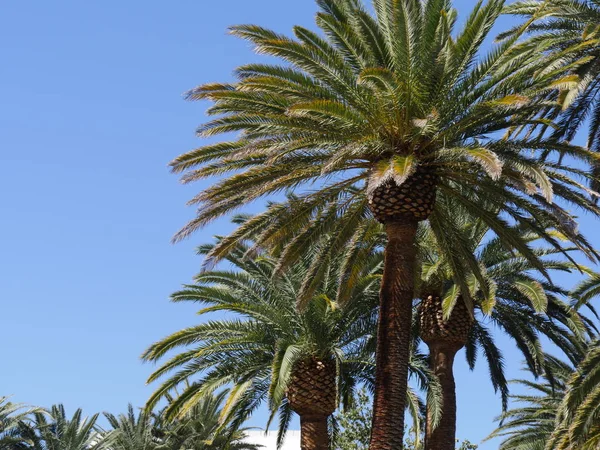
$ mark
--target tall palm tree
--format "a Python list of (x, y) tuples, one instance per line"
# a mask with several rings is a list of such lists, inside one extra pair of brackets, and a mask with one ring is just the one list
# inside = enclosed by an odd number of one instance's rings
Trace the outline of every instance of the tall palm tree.
[[(257, 199), (295, 189), (296, 195), (244, 225), (207, 256), (219, 259), (240, 239), (259, 234), (258, 245), (272, 244), (306, 226), (312, 234), (321, 234), (342, 214), (345, 232), (335, 237), (321, 253), (360, 236), (362, 220), (373, 216), (384, 225), (387, 236), (385, 266), (380, 295), (372, 450), (402, 448), (411, 335), (410, 328), (416, 264), (415, 239), (419, 222), (429, 219), (439, 239), (451, 245), (454, 231), (444, 226), (448, 212), (440, 206), (439, 198), (453, 198), (490, 226), (509, 246), (528, 256), (532, 251), (517, 236), (506, 233), (507, 218), (512, 218), (557, 245), (557, 241), (544, 230), (558, 215), (557, 227), (590, 252), (587, 242), (571, 228), (572, 217), (552, 201), (555, 197), (580, 206), (596, 215), (599, 211), (586, 196), (586, 188), (572, 178), (573, 172), (589, 178), (585, 171), (558, 164), (551, 157), (543, 162), (534, 156), (539, 152), (568, 154), (588, 164), (594, 157), (584, 149), (550, 141), (500, 137), (498, 132), (535, 123), (531, 112), (549, 104), (538, 98), (540, 90), (559, 90), (550, 84), (562, 75), (564, 69), (550, 70), (534, 49), (513, 60), (516, 37), (484, 54), (479, 50), (503, 8), (503, 0), (479, 1), (460, 32), (455, 31), (456, 15), (449, 0), (373, 0), (374, 17), (359, 0), (318, 0), (317, 24), (324, 36), (296, 25), (293, 38), (253, 25), (234, 26), (232, 33), (253, 43), (257, 52), (278, 58), (283, 64), (251, 64), (238, 68), (236, 82), (206, 84), (190, 91), (188, 99), (211, 99), (209, 114), (220, 116), (199, 128), (200, 136), (209, 137), (231, 132), (241, 132), (237, 139), (207, 145), (182, 155), (171, 162), (174, 172), (184, 173), (185, 183), (215, 176), (223, 177), (194, 198), (191, 203), (200, 205), (197, 216), (175, 237), (179, 240), (221, 216)], [(474, 257), (456, 247), (451, 260), (466, 302), (470, 300), (467, 287), (460, 276), (468, 268), (484, 281)], [(319, 273), (317, 257), (301, 296), (310, 298)], [(492, 211), (481, 206), (491, 196), (499, 205)], [(295, 251), (289, 250), (288, 261), (294, 261)], [(302, 234), (301, 241), (307, 242), (309, 232)]]
[[(559, 117), (558, 126), (552, 131), (553, 138), (572, 140), (584, 124), (588, 123), (587, 147), (596, 152), (600, 151), (600, 40), (600, 0), (526, 0), (513, 3), (507, 7), (506, 12), (513, 15), (524, 16), (529, 20), (536, 19), (529, 27), (531, 45), (538, 47), (542, 44), (546, 52), (559, 54), (562, 63), (570, 68), (571, 74), (562, 80), (563, 93), (560, 98), (562, 110), (554, 110), (553, 118)], [(596, 191), (600, 186), (596, 180), (592, 186)], [(596, 164), (596, 176), (600, 175), (600, 166)], [(505, 33), (499, 37), (511, 36), (512, 30)]]
[(228, 391), (223, 391), (215, 396), (209, 396), (203, 399), (190, 410), (185, 416), (178, 420), (170, 422), (163, 420), (160, 413), (152, 414), (144, 410), (136, 413), (130, 404), (127, 413), (117, 416), (107, 413), (105, 415), (111, 427), (110, 435), (112, 439), (110, 446), (111, 450), (259, 450), (259, 446), (243, 441), (246, 437), (244, 429), (235, 429), (229, 426), (222, 426), (220, 419), (220, 410)]
[(13, 434), (14, 441), (11, 450), (102, 450), (110, 448), (110, 439), (106, 439), (97, 426), (98, 413), (88, 418), (84, 417), (81, 409), (77, 409), (71, 418), (67, 416), (63, 405), (55, 405), (46, 411), (38, 411), (33, 413), (30, 421), (20, 421)]
[[(294, 410), (300, 416), (302, 449), (328, 449), (328, 418), (335, 410), (339, 402), (349, 404), (358, 384), (373, 385), (374, 330), (376, 321), (377, 292), (381, 276), (381, 259), (374, 254), (369, 264), (365, 265), (352, 285), (343, 285), (351, 293), (343, 306), (332, 300), (342, 286), (338, 285), (334, 266), (321, 267), (327, 274), (314, 297), (300, 313), (296, 307), (296, 300), (310, 260), (308, 256), (286, 271), (282, 278), (273, 278), (277, 260), (267, 255), (244, 257), (250, 247), (240, 244), (227, 257), (235, 270), (203, 272), (196, 277), (196, 283), (173, 295), (173, 301), (193, 301), (207, 305), (199, 314), (223, 311), (234, 313), (239, 318), (215, 320), (177, 332), (154, 344), (143, 355), (147, 361), (159, 361), (167, 352), (178, 350), (174, 357), (162, 364), (148, 381), (154, 381), (172, 372), (151, 397), (148, 404), (150, 408), (182, 383), (194, 381), (172, 400), (164, 413), (167, 418), (177, 417), (194, 406), (199, 399), (224, 385), (233, 384), (222, 414), (222, 418), (231, 418), (234, 425), (239, 425), (262, 403), (268, 400), (272, 416), (279, 415), (279, 446), (282, 442)], [(410, 361), (413, 373), (423, 386), (429, 381), (425, 360), (416, 353)], [(419, 416), (420, 405), (416, 393), (409, 394), (412, 415)], [(211, 252), (212, 246), (201, 247), (201, 253)]]
[[(435, 244), (431, 233), (420, 242), (423, 273), (420, 289), (422, 298), (420, 309), (421, 337), (429, 347), (431, 368), (440, 381), (443, 401), (442, 415), (437, 426), (433, 426), (433, 414), (429, 414), (425, 445), (425, 450), (451, 450), (455, 447), (456, 417), (456, 399), (453, 366), (456, 352), (466, 346), (469, 365), (474, 368), (477, 349), (482, 348), (488, 362), (492, 381), (503, 397), (503, 405), (506, 409), (508, 389), (504, 375), (501, 353), (494, 342), (491, 332), (485, 324), (489, 322), (510, 336), (525, 358), (529, 369), (537, 377), (550, 367), (545, 364), (541, 336), (545, 337), (560, 349), (574, 362), (581, 353), (585, 339), (595, 332), (594, 324), (571, 307), (567, 291), (543, 279), (528, 260), (504, 248), (499, 238), (489, 239), (487, 230), (467, 215), (458, 214), (453, 225), (465, 233), (490, 284), (494, 287), (494, 296), (487, 299), (480, 294), (476, 278), (470, 279), (471, 293), (475, 301), (475, 321), (459, 297), (459, 288), (452, 282), (451, 269), (445, 261), (443, 253)], [(552, 259), (558, 252), (554, 249), (539, 247), (533, 251), (544, 260), (545, 270), (569, 272), (578, 268), (568, 261)], [(536, 235), (523, 236), (524, 240), (535, 241)]]

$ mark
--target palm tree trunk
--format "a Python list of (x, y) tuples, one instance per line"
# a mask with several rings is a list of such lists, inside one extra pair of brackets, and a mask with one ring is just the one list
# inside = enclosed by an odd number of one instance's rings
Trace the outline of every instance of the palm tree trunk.
[(453, 371), (454, 358), (460, 347), (455, 344), (449, 344), (437, 341), (428, 344), (430, 353), (430, 364), (433, 371), (438, 378), (442, 391), (442, 398), (443, 402), (441, 419), (437, 426), (433, 428), (433, 420), (430, 408), (427, 408), (427, 419), (425, 443), (425, 450), (454, 450), (456, 445), (456, 398), (455, 381)]
[(324, 415), (317, 416), (305, 415), (301, 415), (300, 419), (301, 425), (301, 450), (329, 450), (328, 418)]
[(385, 223), (388, 240), (385, 251), (384, 271), (381, 288), (376, 357), (375, 397), (373, 411), (373, 421), (370, 450), (398, 450), (403, 448), (404, 421), (411, 335), (412, 304), (414, 293), (414, 276), (416, 252), (415, 242), (418, 223), (414, 221)]
[(467, 343), (473, 322), (473, 315), (467, 307), (462, 297), (459, 297), (449, 317), (445, 320), (443, 302), (440, 296), (430, 295), (423, 299), (419, 308), (421, 337), (428, 346), (430, 353), (430, 368), (438, 378), (442, 389), (442, 414), (438, 426), (434, 428), (432, 410), (429, 403), (427, 409), (427, 421), (425, 443), (425, 450), (454, 450), (456, 443), (456, 396), (453, 366), (455, 355)]

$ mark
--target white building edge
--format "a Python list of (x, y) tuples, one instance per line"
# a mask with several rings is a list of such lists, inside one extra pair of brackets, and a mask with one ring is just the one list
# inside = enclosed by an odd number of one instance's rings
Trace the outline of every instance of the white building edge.
[[(263, 446), (262, 450), (276, 450), (277, 432), (273, 431), (265, 432), (261, 430), (251, 430), (246, 433), (247, 435), (246, 441), (253, 444), (258, 444)], [(300, 431), (288, 431), (283, 445), (280, 450), (300, 450)]]

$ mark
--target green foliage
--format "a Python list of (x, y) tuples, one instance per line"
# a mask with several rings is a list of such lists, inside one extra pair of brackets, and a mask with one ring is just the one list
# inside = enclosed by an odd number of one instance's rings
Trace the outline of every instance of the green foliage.
[(461, 443), (459, 448), (456, 450), (477, 450), (478, 446), (474, 444), (473, 445), (470, 441), (466, 440)]
[(336, 435), (333, 444), (334, 450), (362, 450), (368, 448), (371, 432), (372, 413), (371, 404), (371, 399), (368, 395), (365, 389), (356, 392), (352, 407), (346, 409), (336, 414), (335, 419), (340, 430)]
[[(353, 406), (336, 414), (335, 419), (337, 431), (333, 445), (333, 450), (367, 450), (369, 446), (372, 416), (371, 399), (365, 389), (357, 391), (354, 401)], [(422, 450), (422, 439), (412, 430), (407, 435), (404, 448), (406, 450)], [(476, 450), (478, 447), (468, 441), (464, 441), (460, 445), (457, 450)]]
[(12, 435), (12, 441), (7, 448), (14, 450), (102, 450), (110, 448), (110, 440), (104, 436), (96, 425), (98, 414), (85, 418), (81, 409), (77, 409), (71, 418), (67, 416), (63, 405), (54, 405), (48, 410), (39, 410), (32, 413), (28, 420), (20, 420)]
[(110, 450), (258, 450), (258, 446), (244, 442), (245, 434), (245, 429), (237, 429), (228, 424), (223, 424), (220, 419), (222, 405), (228, 391), (224, 391), (213, 397), (207, 397), (203, 399), (183, 417), (175, 421), (165, 421), (161, 414), (150, 414), (142, 409), (137, 415), (130, 404), (127, 413), (117, 416), (104, 413), (112, 429), (106, 435), (111, 441)]
[[(515, 2), (507, 7), (506, 12), (513, 15), (524, 16), (528, 21), (529, 40), (522, 44), (523, 51), (538, 50), (541, 61), (544, 57), (555, 58), (558, 54), (561, 66), (569, 68), (569, 73), (554, 82), (562, 90), (559, 99), (561, 109), (542, 110), (540, 115), (552, 119), (558, 119), (557, 124), (551, 132), (552, 138), (571, 140), (584, 125), (588, 126), (588, 148), (596, 152), (600, 150), (600, 67), (597, 60), (600, 55), (600, 4), (594, 0), (526, 0)], [(600, 185), (597, 178), (591, 186), (597, 191)], [(501, 38), (512, 35), (514, 29), (502, 34)], [(600, 165), (596, 164), (595, 176), (600, 175)], [(542, 133), (547, 132), (548, 126), (542, 126)], [(597, 199), (598, 193), (590, 193)]]

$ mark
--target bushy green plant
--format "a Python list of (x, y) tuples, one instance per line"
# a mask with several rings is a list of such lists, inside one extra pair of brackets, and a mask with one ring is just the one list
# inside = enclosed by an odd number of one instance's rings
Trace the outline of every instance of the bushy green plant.
[[(338, 413), (335, 417), (334, 430), (333, 450), (364, 450), (368, 449), (371, 431), (372, 416), (371, 399), (365, 388), (356, 392), (353, 407), (352, 407)], [(412, 428), (406, 435), (404, 450), (422, 450), (422, 437), (416, 435)], [(477, 450), (478, 446), (465, 439), (456, 450)]]

